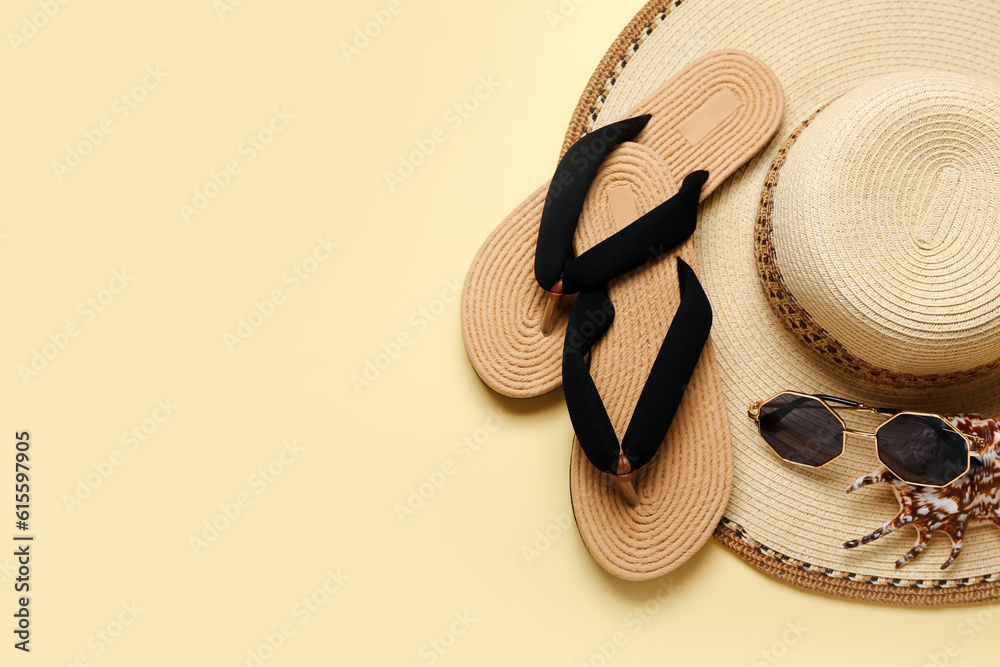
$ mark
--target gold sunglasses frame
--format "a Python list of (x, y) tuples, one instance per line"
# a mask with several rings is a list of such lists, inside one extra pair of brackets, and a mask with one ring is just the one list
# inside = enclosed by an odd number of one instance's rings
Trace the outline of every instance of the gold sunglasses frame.
[[(846, 450), (846, 435), (849, 433), (874, 440), (876, 459), (896, 478), (909, 485), (932, 488), (944, 488), (950, 486), (970, 471), (973, 458), (982, 456), (986, 448), (986, 442), (978, 436), (970, 436), (962, 432), (949, 420), (944, 416), (939, 414), (909, 411), (900, 411), (893, 414), (871, 433), (850, 428), (835, 410), (863, 411), (879, 414), (886, 414), (878, 409), (852, 401), (856, 405), (843, 405), (833, 406), (821, 396), (786, 390), (778, 392), (763, 401), (756, 401), (748, 407), (748, 417), (757, 424), (758, 433), (774, 454), (787, 463), (811, 469), (823, 468), (841, 457)], [(918, 416), (938, 418), (942, 421), (965, 441), (968, 454), (965, 469), (948, 483), (940, 485), (918, 484), (902, 478), (888, 467), (879, 454), (877, 435), (882, 428), (897, 418), (903, 416)], [(814, 399), (823, 405), (840, 423), (842, 428), (840, 453), (825, 463), (815, 466), (788, 460), (781, 456), (762, 433), (760, 421), (760, 411), (764, 405), (783, 395), (788, 395)]]

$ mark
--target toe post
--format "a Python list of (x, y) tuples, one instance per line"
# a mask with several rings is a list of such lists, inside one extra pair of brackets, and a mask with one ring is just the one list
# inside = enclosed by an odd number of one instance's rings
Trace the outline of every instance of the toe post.
[(614, 476), (616, 481), (618, 482), (626, 501), (633, 506), (638, 506), (640, 502), (634, 486), (632, 469), (629, 461), (625, 455), (621, 453), (617, 468), (617, 475)]
[(546, 304), (542, 325), (542, 334), (548, 336), (551, 332), (556, 308), (563, 295), (562, 291), (564, 282), (560, 279), (552, 288), (552, 290), (545, 290), (549, 300)]

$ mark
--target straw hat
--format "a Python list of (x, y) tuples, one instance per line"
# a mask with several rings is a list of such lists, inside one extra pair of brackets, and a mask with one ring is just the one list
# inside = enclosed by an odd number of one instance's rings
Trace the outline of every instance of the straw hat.
[(966, 602), (1000, 597), (1000, 527), (982, 524), (966, 530), (962, 555), (943, 571), (952, 543), (939, 532), (922, 555), (898, 569), (894, 563), (913, 546), (915, 531), (907, 527), (851, 551), (842, 546), (891, 521), (901, 508), (889, 485), (873, 485), (847, 495), (846, 490), (856, 479), (881, 468), (869, 443), (849, 439), (844, 456), (825, 468), (812, 470), (786, 464), (768, 448), (747, 416), (747, 406), (785, 389), (838, 395), (870, 404), (940, 413), (976, 413), (1000, 418), (1000, 98), (1000, 11), (995, 0), (758, 0), (685, 0), (647, 5), (614, 43), (581, 99), (566, 138), (567, 147), (588, 132), (618, 120), (686, 63), (719, 48), (741, 49), (758, 57), (775, 72), (785, 91), (785, 117), (772, 144), (704, 202), (695, 239), (702, 280), (716, 313), (713, 338), (725, 393), (735, 457), (734, 493), (715, 537), (762, 570), (805, 587), (850, 597), (909, 604)]

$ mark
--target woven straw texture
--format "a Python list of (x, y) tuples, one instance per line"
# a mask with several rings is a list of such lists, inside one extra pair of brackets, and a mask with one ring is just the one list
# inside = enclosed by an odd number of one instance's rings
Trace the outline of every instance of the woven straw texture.
[[(755, 249), (756, 220), (771, 165), (785, 142), (816, 110), (878, 77), (920, 69), (1000, 80), (1000, 13), (994, 0), (885, 1), (817, 0), (807, 3), (788, 0), (686, 0), (665, 10), (662, 3), (649, 3), (616, 41), (582, 97), (565, 142), (569, 145), (585, 131), (617, 120), (687, 62), (717, 48), (738, 48), (758, 56), (775, 71), (785, 91), (786, 113), (776, 141), (703, 204), (695, 245), (703, 281), (715, 308), (714, 345), (726, 394), (736, 465), (732, 498), (715, 537), (760, 569), (801, 586), (842, 596), (902, 604), (943, 604), (1000, 598), (1000, 531), (988, 525), (969, 529), (961, 557), (946, 571), (939, 569), (949, 553), (949, 540), (937, 535), (925, 553), (899, 571), (893, 562), (911, 546), (915, 534), (908, 528), (849, 552), (840, 545), (882, 525), (898, 513), (898, 503), (889, 489), (874, 487), (847, 496), (844, 491), (857, 477), (880, 468), (869, 445), (852, 442), (844, 456), (822, 470), (793, 469), (774, 457), (745, 413), (749, 404), (786, 388), (844, 395), (866, 402), (937, 412), (975, 412), (1000, 416), (1000, 377), (994, 372), (963, 383), (914, 388), (855, 376), (819, 359), (773, 312), (761, 284)], [(929, 167), (935, 160), (907, 165), (899, 155), (884, 154), (891, 167), (869, 162), (868, 145), (836, 146), (835, 151), (858, 151), (852, 170), (866, 163), (891, 193), (880, 212), (913, 210), (915, 197), (923, 197), (929, 210), (943, 211), (940, 224), (928, 217), (906, 225), (922, 230), (926, 254), (979, 237), (979, 243), (965, 244), (975, 268), (956, 262), (957, 252), (941, 263), (941, 275), (977, 275), (963, 293), (989, 293), (996, 244), (995, 165), (958, 150), (945, 160), (955, 173)], [(872, 359), (896, 372), (963, 372), (1000, 357), (985, 346), (973, 353), (917, 363), (898, 350)], [(936, 152), (932, 133), (922, 139), (885, 141), (879, 148), (908, 147), (915, 155)], [(991, 309), (978, 302), (974, 307), (980, 318), (964, 330), (976, 341), (987, 341)], [(964, 190), (958, 207), (944, 194), (957, 176), (958, 182), (983, 184), (984, 190)], [(916, 316), (897, 329), (919, 336), (922, 318)], [(840, 330), (836, 338), (845, 346), (865, 339)], [(901, 218), (884, 217), (881, 232), (890, 233)], [(859, 207), (836, 214), (856, 218), (872, 211)], [(881, 300), (883, 318), (900, 311), (886, 307), (898, 297)], [(889, 252), (900, 239), (888, 236), (879, 246)], [(921, 232), (908, 247), (919, 257)], [(821, 325), (838, 320), (826, 312)], [(907, 281), (895, 275), (894, 288)], [(982, 224), (983, 233), (966, 228)], [(776, 243), (779, 264), (783, 246)], [(869, 230), (880, 222), (867, 220)]]
[[(870, 207), (894, 183), (908, 180), (897, 174), (850, 163), (859, 152), (831, 156), (825, 150), (820, 161), (811, 149), (822, 134), (811, 132), (796, 154), (808, 158), (784, 170), (791, 148), (816, 116), (811, 116), (783, 143), (768, 171), (758, 213), (755, 237), (757, 258), (764, 291), (777, 318), (823, 361), (856, 378), (897, 387), (936, 387), (975, 379), (998, 369), (1000, 274), (995, 269), (1000, 253), (996, 232), (981, 220), (954, 219), (953, 214), (984, 214), (997, 193), (995, 177), (1000, 153), (971, 152), (983, 182), (963, 185), (951, 165), (913, 165), (921, 156), (942, 159), (940, 154), (920, 150), (928, 135), (953, 147), (963, 148), (965, 136), (981, 137), (993, 130), (993, 146), (999, 149), (1000, 117), (978, 127), (969, 127), (961, 111), (1000, 113), (996, 89), (991, 93), (978, 82), (920, 73), (875, 80), (842, 97), (823, 114), (820, 124), (828, 126), (838, 121), (858, 127), (852, 104), (888, 94), (902, 107), (882, 119), (893, 118), (894, 128), (906, 125), (915, 159), (906, 161), (911, 170), (932, 169), (932, 178), (906, 185), (912, 206), (890, 199), (895, 208), (875, 214), (847, 214), (845, 202), (803, 200), (803, 186), (827, 184), (826, 200), (838, 194), (853, 195), (860, 184), (870, 191), (862, 198)], [(894, 132), (880, 138), (871, 118), (866, 119), (865, 159), (895, 166), (878, 153), (878, 139), (894, 144)], [(791, 272), (781, 270), (775, 245), (774, 219), (784, 215), (785, 255)], [(860, 241), (869, 247), (830, 249), (831, 240), (839, 235), (847, 245)], [(802, 302), (811, 298), (813, 311), (823, 315), (826, 326), (819, 324)], [(842, 176), (865, 174), (864, 183), (843, 182)], [(832, 146), (852, 145), (840, 137), (824, 138)], [(947, 115), (926, 114), (926, 105), (948, 110)], [(886, 225), (886, 219), (908, 213), (902, 224)], [(885, 238), (888, 229), (911, 236), (906, 239)], [(975, 193), (985, 199), (971, 204), (961, 198)], [(901, 254), (915, 249), (917, 256), (885, 257), (886, 252)], [(827, 165), (845, 169), (846, 174), (828, 174)], [(848, 347), (829, 330), (841, 328)], [(798, 298), (786, 277), (803, 287)], [(843, 259), (858, 259), (860, 266), (847, 266)], [(811, 183), (802, 183), (802, 173), (812, 174)], [(782, 196), (775, 195), (779, 180), (783, 188)], [(809, 212), (834, 215), (810, 217)]]

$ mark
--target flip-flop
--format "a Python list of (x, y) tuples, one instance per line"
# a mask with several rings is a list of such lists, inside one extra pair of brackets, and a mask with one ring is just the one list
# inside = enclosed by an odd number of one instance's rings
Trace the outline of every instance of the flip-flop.
[[(556, 282), (540, 287), (534, 271), (535, 252), (543, 210), (553, 182), (549, 180), (523, 202), (488, 236), (471, 264), (464, 285), (461, 303), (463, 337), (471, 364), (485, 384), (502, 395), (519, 398), (537, 397), (561, 386), (562, 347), (572, 295), (553, 311)], [(630, 147), (655, 153), (666, 176), (664, 191), (673, 195), (685, 175), (702, 168), (710, 173), (700, 198), (705, 199), (730, 175), (768, 143), (777, 128), (784, 105), (780, 85), (766, 64), (746, 53), (730, 50), (712, 53), (696, 61), (669, 80), (626, 117), (652, 114), (652, 119), (634, 141), (642, 146)], [(582, 252), (581, 238), (586, 232), (586, 221), (581, 220), (572, 250)], [(571, 165), (573, 169), (562, 177), (575, 182), (583, 165)], [(542, 332), (547, 313), (551, 321), (551, 332)]]
[[(659, 389), (640, 399), (663, 345), (666, 360), (673, 354), (664, 342), (681, 301), (682, 282), (686, 301), (699, 302), (695, 260), (690, 239), (676, 247), (648, 247), (648, 263), (608, 283), (606, 295), (585, 284), (570, 327), (565, 313), (559, 314), (549, 335), (541, 332), (547, 304), (571, 276), (592, 248), (624, 229), (626, 233), (674, 197), (683, 178), (687, 187), (692, 177), (695, 196), (688, 207), (693, 221), (699, 199), (704, 199), (771, 139), (784, 111), (780, 85), (765, 64), (744, 53), (727, 51), (712, 54), (692, 63), (628, 115), (638, 118), (648, 115), (637, 133), (606, 156), (576, 161), (568, 153), (552, 181), (529, 198), (487, 240), (470, 269), (463, 296), (463, 331), (472, 364), (485, 383), (507, 396), (534, 397), (561, 384), (564, 341), (567, 368), (577, 379), (566, 392), (577, 434), (601, 440), (595, 450), (618, 450), (620, 463), (587, 454), (575, 439), (571, 467), (571, 495), (580, 533), (596, 561), (615, 576), (635, 580), (663, 575), (683, 563), (710, 537), (728, 501), (733, 470), (728, 421), (717, 368), (702, 317), (703, 338), (688, 345), (691, 368), (666, 371), (675, 404), (655, 415)], [(536, 247), (552, 245), (551, 233), (538, 234), (546, 202), (583, 183), (586, 193), (571, 239), (557, 233), (579, 258), (563, 273), (534, 270)], [(612, 133), (605, 142), (616, 143), (623, 138)], [(649, 434), (669, 429), (664, 439)], [(582, 359), (591, 354), (589, 374)]]
[[(595, 560), (607, 571), (623, 579), (639, 580), (662, 576), (684, 563), (710, 538), (728, 503), (733, 472), (728, 416), (715, 359), (710, 346), (711, 310), (696, 274), (697, 264), (690, 239), (648, 252), (651, 261), (600, 288), (583, 290), (573, 307), (565, 339), (563, 380), (566, 400), (577, 436), (572, 445), (570, 481), (572, 503), (581, 537)], [(645, 212), (669, 196), (670, 178), (654, 153), (628, 144), (609, 158), (596, 178), (581, 215), (579, 241), (582, 248), (613, 235), (639, 212)], [(699, 191), (705, 172), (688, 175), (680, 191), (663, 206), (681, 201), (680, 219), (673, 223), (689, 234), (697, 214)]]

